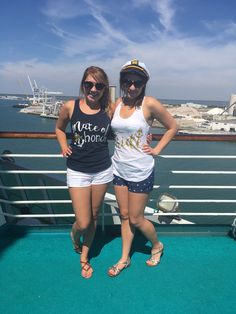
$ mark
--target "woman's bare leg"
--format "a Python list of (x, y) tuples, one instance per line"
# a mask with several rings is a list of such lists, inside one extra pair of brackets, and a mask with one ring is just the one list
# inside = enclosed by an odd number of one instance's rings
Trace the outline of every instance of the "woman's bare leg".
[(120, 261), (124, 262), (128, 260), (129, 259), (132, 242), (134, 238), (135, 228), (132, 228), (134, 227), (130, 225), (129, 219), (128, 204), (128, 190), (127, 186), (115, 186), (115, 192), (118, 205), (120, 210), (121, 222), (121, 226), (122, 246), (122, 255)]
[[(152, 253), (156, 252), (162, 248), (162, 244), (158, 241), (157, 234), (153, 224), (148, 220), (144, 217), (144, 212), (149, 196), (147, 193), (137, 193), (129, 192), (129, 216), (131, 225), (132, 225), (140, 230), (149, 241), (151, 242), (152, 246)], [(158, 259), (160, 256), (157, 254), (155, 258)]]
[[(88, 261), (88, 255), (90, 247), (90, 242), (91, 244), (90, 238), (93, 239), (94, 237), (94, 229), (90, 230), (89, 231), (92, 217), (91, 200), (92, 191), (91, 187), (75, 187), (69, 188), (70, 196), (71, 198), (76, 220), (72, 227), (72, 231), (74, 239), (78, 239), (82, 234), (83, 238), (83, 243), (81, 255), (81, 261), (84, 262)], [(89, 278), (92, 276), (93, 268), (88, 268), (82, 269), (81, 274), (84, 278)], [(86, 242), (84, 241), (86, 237)]]
[(93, 269), (84, 263), (84, 262), (88, 261), (88, 257), (89, 251), (93, 241), (96, 229), (97, 223), (97, 218), (100, 207), (103, 200), (109, 184), (102, 184), (98, 185), (92, 185), (91, 187), (79, 188), (70, 188), (70, 194), (76, 218), (76, 222), (72, 225), (72, 234), (77, 242), (82, 234), (83, 236), (83, 243), (81, 257), (81, 266), (83, 267), (81, 273), (83, 277), (88, 278), (92, 276)]
[[(129, 219), (128, 208), (128, 188), (125, 186), (119, 186), (115, 185), (114, 188), (118, 205), (120, 211), (121, 225), (122, 248), (122, 252), (121, 257), (119, 261), (119, 269), (121, 269), (125, 267), (125, 263), (129, 260), (131, 247), (134, 236), (135, 231), (134, 227), (130, 225)], [(115, 271), (114, 267), (109, 269), (109, 274), (111, 275), (115, 275)]]
[(97, 224), (97, 220), (100, 208), (102, 203), (109, 184), (101, 184), (97, 185), (92, 185), (91, 188), (91, 207), (92, 211), (91, 220), (89, 226), (87, 230), (84, 234), (83, 240), (83, 246), (84, 246), (89, 250), (92, 244), (96, 230)]

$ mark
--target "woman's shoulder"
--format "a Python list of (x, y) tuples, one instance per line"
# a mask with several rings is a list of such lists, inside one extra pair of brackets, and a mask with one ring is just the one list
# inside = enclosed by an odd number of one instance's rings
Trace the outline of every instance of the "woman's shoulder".
[(156, 106), (154, 107), (158, 106), (162, 106), (161, 102), (157, 99), (155, 97), (149, 96), (145, 96), (144, 101), (144, 105), (151, 108), (151, 107)]
[(70, 108), (68, 107), (73, 107), (75, 103), (76, 100), (75, 99), (71, 99), (67, 101), (64, 103), (64, 106)]
[(165, 110), (163, 105), (162, 104), (159, 100), (155, 98), (150, 96), (146, 96), (144, 100), (144, 111), (148, 117), (153, 117), (151, 118), (158, 116)]
[(75, 100), (73, 99), (66, 101), (62, 106), (60, 110), (60, 116), (63, 117), (68, 117), (70, 118), (74, 109)]
[(69, 113), (73, 112), (75, 103), (77, 101), (74, 99), (69, 99), (71, 100), (66, 101), (63, 106), (63, 109), (66, 111), (71, 112)]

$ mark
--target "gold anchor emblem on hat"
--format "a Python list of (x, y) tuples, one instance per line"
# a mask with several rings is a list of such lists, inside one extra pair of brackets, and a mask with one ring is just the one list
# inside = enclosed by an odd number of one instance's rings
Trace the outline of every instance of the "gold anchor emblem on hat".
[(139, 65), (139, 60), (135, 59), (131, 61), (131, 65)]

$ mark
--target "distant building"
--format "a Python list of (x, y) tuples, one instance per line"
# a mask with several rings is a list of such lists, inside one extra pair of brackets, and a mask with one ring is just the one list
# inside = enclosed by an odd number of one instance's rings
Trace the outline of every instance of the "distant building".
[(223, 122), (213, 122), (210, 124), (210, 128), (211, 130), (215, 130), (216, 132), (216, 130), (229, 132), (236, 132), (236, 121), (230, 123), (228, 122), (226, 123), (222, 121)]
[(224, 109), (220, 108), (214, 108), (210, 109), (208, 112), (207, 110), (207, 114), (212, 115), (219, 115), (224, 114), (222, 113), (227, 114), (229, 113), (226, 112), (224, 113)]
[(227, 109), (228, 113), (233, 116), (235, 112), (236, 108), (236, 94), (232, 94), (230, 98), (229, 105)]
[(110, 97), (113, 104), (116, 100), (116, 86), (114, 85), (110, 85), (109, 88), (110, 93)]

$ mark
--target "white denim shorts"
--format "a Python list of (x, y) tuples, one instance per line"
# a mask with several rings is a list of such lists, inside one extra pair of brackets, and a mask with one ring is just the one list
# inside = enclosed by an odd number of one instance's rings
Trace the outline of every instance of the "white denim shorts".
[(113, 169), (112, 164), (109, 168), (103, 171), (94, 173), (87, 173), (71, 170), (73, 169), (67, 168), (67, 186), (70, 187), (87, 187), (93, 185), (105, 184), (111, 182), (113, 179)]

